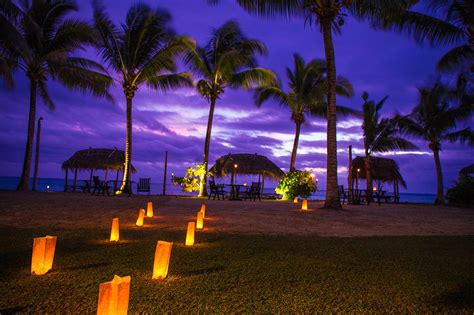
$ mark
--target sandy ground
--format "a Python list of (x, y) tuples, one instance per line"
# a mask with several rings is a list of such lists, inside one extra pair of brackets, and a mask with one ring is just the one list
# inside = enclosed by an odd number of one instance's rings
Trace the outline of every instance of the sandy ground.
[(192, 221), (203, 202), (207, 205), (205, 227), (208, 232), (219, 232), (253, 234), (274, 234), (313, 235), (342, 237), (398, 235), (474, 235), (474, 209), (468, 209), (409, 204), (392, 204), (352, 206), (345, 205), (342, 211), (321, 210), (321, 202), (309, 202), (309, 212), (299, 211), (301, 204), (277, 201), (222, 201), (193, 198), (160, 197), (156, 196), (112, 197), (94, 196), (78, 193), (43, 193), (0, 191), (0, 226), (24, 228), (46, 227), (63, 228), (109, 228), (112, 218), (119, 217), (122, 226), (134, 227), (139, 207), (145, 208), (148, 201), (153, 201), (156, 218), (145, 220), (145, 228), (152, 228), (170, 230), (185, 230), (188, 221)]

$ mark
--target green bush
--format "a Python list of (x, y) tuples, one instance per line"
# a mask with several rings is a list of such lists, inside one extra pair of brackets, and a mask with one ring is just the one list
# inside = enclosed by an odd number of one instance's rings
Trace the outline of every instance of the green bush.
[(278, 185), (275, 190), (277, 194), (281, 194), (283, 200), (290, 200), (298, 196), (304, 198), (309, 197), (312, 192), (316, 192), (317, 188), (314, 180), (314, 176), (310, 172), (306, 170), (289, 170), (280, 180)]
[[(181, 186), (183, 192), (188, 192), (199, 191), (200, 186), (200, 182), (201, 176), (205, 173), (205, 169), (204, 164), (198, 164), (194, 167), (188, 167), (185, 176), (181, 177), (172, 177), (172, 183)], [(208, 171), (207, 176), (211, 175)]]
[(468, 175), (461, 174), (453, 187), (447, 191), (447, 197), (449, 204), (454, 205), (474, 206), (474, 178)]

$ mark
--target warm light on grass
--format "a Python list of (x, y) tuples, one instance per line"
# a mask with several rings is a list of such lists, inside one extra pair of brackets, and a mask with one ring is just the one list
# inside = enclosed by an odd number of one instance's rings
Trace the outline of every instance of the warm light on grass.
[(111, 232), (110, 236), (110, 240), (111, 242), (115, 241), (115, 242), (119, 241), (119, 218), (114, 218), (112, 222)]
[(203, 214), (200, 210), (197, 214), (196, 227), (196, 229), (200, 230), (203, 229), (204, 222), (203, 218)]
[(97, 311), (97, 315), (111, 315), (109, 314), (125, 315), (128, 313), (128, 309), (130, 290), (130, 284), (131, 278), (130, 276), (122, 277), (115, 275), (112, 281), (99, 284), (99, 295)]
[(173, 242), (158, 241), (157, 246), (155, 252), (153, 272), (152, 279), (162, 280), (167, 277), (168, 272), (169, 264), (171, 253)]
[(152, 218), (154, 215), (153, 206), (152, 202), (148, 202), (147, 204), (147, 208), (146, 215), (147, 217)]
[(143, 226), (145, 214), (145, 210), (144, 209), (140, 209), (139, 212), (138, 218), (136, 222), (136, 225), (139, 226)]
[(186, 237), (185, 245), (188, 246), (192, 246), (194, 245), (195, 231), (195, 222), (188, 222), (187, 232)]
[(52, 268), (54, 257), (57, 238), (56, 236), (46, 236), (44, 237), (34, 238), (32, 257), (31, 269), (31, 273), (35, 275), (43, 275), (47, 273)]

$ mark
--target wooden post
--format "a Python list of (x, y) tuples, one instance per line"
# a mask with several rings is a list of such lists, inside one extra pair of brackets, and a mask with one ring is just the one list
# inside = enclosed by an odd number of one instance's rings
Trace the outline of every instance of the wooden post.
[(36, 191), (37, 182), (38, 168), (39, 159), (40, 143), (41, 126), (41, 122), (43, 119), (43, 117), (40, 117), (38, 120), (37, 134), (36, 143), (35, 161), (34, 168), (34, 175), (32, 191)]
[(76, 166), (74, 175), (73, 190), (71, 191), (75, 192), (76, 185), (77, 175), (78, 168)]
[(67, 192), (68, 178), (68, 168), (66, 168), (65, 173), (65, 179), (64, 192)]
[(261, 189), (263, 195), (264, 187), (264, 176), (262, 172), (262, 182)]
[(348, 173), (348, 193), (347, 200), (348, 198), (348, 203), (351, 203), (352, 201), (352, 190), (353, 186), (352, 167), (352, 145), (349, 145), (349, 154)]
[[(167, 195), (166, 194), (166, 187), (167, 171), (167, 167), (168, 153), (169, 152), (165, 151), (165, 158), (164, 167), (163, 184), (163, 196)], [(206, 178), (206, 176), (203, 177)]]
[(93, 170), (91, 167), (90, 174), (89, 185), (88, 192), (92, 191), (91, 190), (93, 177)]
[(116, 178), (114, 185), (114, 193), (117, 189), (117, 186), (118, 182), (120, 169), (117, 169)]

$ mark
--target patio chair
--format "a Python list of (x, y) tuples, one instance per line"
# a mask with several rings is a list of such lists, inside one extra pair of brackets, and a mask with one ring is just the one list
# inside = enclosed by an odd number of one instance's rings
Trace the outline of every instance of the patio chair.
[(212, 196), (214, 201), (215, 200), (217, 196), (217, 199), (220, 200), (220, 196), (222, 196), (222, 199), (225, 200), (225, 192), (223, 186), (219, 185), (216, 185), (214, 180), (209, 180), (209, 185), (210, 193), (208, 197), (209, 200)]
[(150, 180), (152, 179), (148, 178), (139, 178), (139, 182), (137, 184), (137, 196), (140, 192), (144, 192), (148, 193), (149, 196), (150, 194), (150, 187), (151, 185)]
[(106, 192), (108, 196), (109, 195), (110, 195), (108, 183), (105, 181), (101, 181), (98, 176), (94, 176), (93, 178), (93, 182), (94, 186), (93, 188), (92, 195), (97, 194), (98, 196), (101, 192), (104, 197)]
[(340, 201), (341, 201), (343, 205), (344, 203), (344, 202), (346, 199), (349, 203), (347, 193), (344, 189), (344, 186), (343, 185), (339, 185), (338, 188)]
[(252, 183), (251, 187), (246, 190), (244, 198), (247, 199), (253, 199), (253, 201), (256, 201), (257, 197), (261, 202), (261, 197), (260, 193), (261, 187), (261, 183), (259, 182), (252, 182)]

